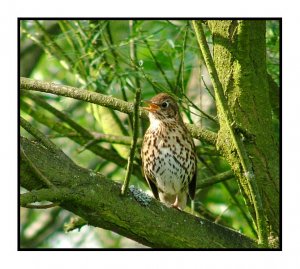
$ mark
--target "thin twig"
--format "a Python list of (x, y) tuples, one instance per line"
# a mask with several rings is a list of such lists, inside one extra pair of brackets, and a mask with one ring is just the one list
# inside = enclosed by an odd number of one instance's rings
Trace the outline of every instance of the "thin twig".
[(183, 94), (183, 95), (191, 105), (194, 108), (204, 115), (206, 118), (216, 123), (217, 124), (219, 124), (217, 120), (212, 116), (211, 116), (202, 110), (198, 107), (188, 98), (186, 94)]
[(244, 208), (238, 200), (236, 195), (231, 189), (230, 185), (225, 181), (223, 183), (235, 205), (238, 207), (241, 213), (248, 224), (252, 232), (255, 236), (257, 236), (257, 232), (255, 228), (255, 224), (254, 224), (252, 219), (251, 216), (248, 215), (244, 209)]
[(201, 79), (203, 83), (205, 88), (209, 94), (213, 99), (214, 100), (215, 100), (215, 96), (212, 94), (205, 81), (203, 76), (202, 74)]
[(87, 221), (80, 217), (76, 216), (76, 217), (71, 218), (71, 220), (67, 223), (64, 224), (64, 231), (67, 232), (74, 231), (72, 230), (79, 229), (79, 230), (84, 226), (88, 224), (88, 222)]
[(45, 147), (54, 152), (60, 151), (60, 150), (57, 146), (44, 136), (44, 134), (39, 131), (39, 130), (35, 128), (27, 121), (24, 118), (20, 117), (20, 125), (29, 133), (33, 136), (45, 146)]
[(170, 92), (168, 88), (164, 85), (155, 81), (149, 76), (147, 75), (142, 67), (139, 68), (139, 69), (142, 73), (144, 78), (146, 79), (149, 84), (151, 84), (151, 85), (156, 93), (158, 93), (162, 91), (166, 92)]
[(140, 80), (138, 74), (139, 67), (138, 66), (137, 59), (138, 61), (137, 53), (137, 49), (135, 40), (132, 37), (134, 33), (135, 28), (134, 30), (135, 21), (134, 20), (130, 20), (129, 23), (130, 37), (131, 35), (130, 42), (130, 54), (131, 62), (133, 69), (136, 73), (135, 80), (136, 87), (140, 90), (141, 86)]
[(128, 163), (124, 182), (122, 186), (121, 192), (123, 195), (126, 191), (128, 187), (132, 171), (134, 157), (135, 151), (138, 135), (139, 119), (138, 114), (139, 116), (139, 107), (141, 95), (141, 90), (139, 87), (136, 91), (136, 93), (134, 103), (133, 125), (133, 133), (132, 142), (128, 159)]
[(50, 201), (54, 203), (61, 202), (68, 200), (71, 194), (71, 190), (67, 188), (58, 188), (54, 189), (54, 188), (50, 189), (45, 189), (35, 190), (28, 192), (24, 193), (20, 195), (20, 204), (22, 207), (26, 207), (26, 206), (36, 202)]
[[(238, 207), (245, 219), (252, 231), (254, 231), (254, 234), (257, 235), (256, 229), (255, 228), (255, 224), (252, 219), (249, 219), (249, 218), (243, 207), (240, 203), (238, 199), (236, 199), (236, 194), (233, 193), (229, 187), (229, 184), (227, 184), (227, 181), (223, 181), (222, 183), (229, 193), (232, 198), (234, 197), (235, 199), (233, 199), (235, 202), (237, 207)], [(199, 157), (200, 160), (210, 172), (211, 173), (215, 175), (217, 174), (217, 170), (215, 168), (208, 164), (208, 162), (201, 157)], [(221, 174), (218, 175), (222, 175), (223, 174), (224, 177), (226, 177), (226, 173), (228, 173), (228, 177), (232, 171), (225, 171), (227, 172), (225, 172)], [(216, 176), (212, 176), (211, 178), (215, 177)], [(200, 184), (201, 186), (201, 183)]]
[(185, 92), (184, 85), (184, 68), (185, 51), (187, 43), (188, 32), (189, 26), (189, 22), (187, 22), (186, 28), (184, 36), (183, 44), (182, 48), (181, 59), (180, 64), (178, 69), (178, 73), (177, 75), (175, 89), (173, 90), (177, 91), (179, 87), (180, 79), (181, 77), (181, 90), (183, 94)]
[(21, 206), (29, 209), (47, 209), (55, 207), (59, 205), (59, 203), (52, 203), (50, 204), (42, 205), (38, 205), (28, 204)]
[(58, 44), (49, 34), (42, 24), (37, 20), (34, 21), (36, 25), (41, 31), (42, 32), (45, 39), (47, 41), (52, 44), (51, 45), (51, 46), (43, 44), (45, 45), (43, 46), (50, 48), (51, 54), (57, 54), (54, 52), (58, 52), (59, 54), (57, 58), (60, 59), (64, 59), (66, 64), (68, 64), (68, 65), (67, 69), (71, 69), (72, 66), (74, 66), (74, 62), (69, 56), (64, 53), (62, 48)]
[[(83, 147), (77, 150), (78, 152), (82, 152), (84, 150), (99, 142), (106, 142), (114, 144), (129, 145), (131, 145), (132, 141), (132, 138), (128, 136), (119, 136), (107, 134), (97, 133), (93, 133), (94, 137), (94, 139), (85, 144)], [(139, 138), (137, 140), (137, 146), (141, 146), (142, 144), (142, 140), (143, 139)]]
[(233, 174), (232, 170), (231, 170), (224, 172), (208, 178), (202, 179), (198, 182), (197, 183), (197, 189), (201, 189), (205, 188), (210, 187), (215, 184), (231, 179), (234, 177), (234, 172)]
[(25, 94), (36, 103), (45, 109), (50, 112), (62, 121), (62, 122), (67, 124), (76, 131), (86, 138), (92, 139), (93, 137), (89, 132), (78, 124), (73, 120), (64, 112), (58, 110), (48, 103), (42, 98), (39, 96), (33, 94), (27, 93)]
[(21, 156), (26, 160), (28, 164), (32, 169), (34, 172), (38, 177), (40, 179), (45, 183), (47, 187), (51, 188), (55, 188), (55, 185), (45, 176), (43, 174), (35, 165), (27, 155), (24, 150), (22, 146), (21, 147)]
[(172, 85), (167, 77), (167, 76), (156, 57), (152, 51), (152, 50), (147, 40), (145, 38), (144, 42), (146, 45), (150, 53), (153, 60), (154, 60), (155, 64), (157, 67), (159, 71), (160, 71), (166, 82), (169, 87), (169, 89), (171, 92), (175, 89), (173, 89), (173, 85)]

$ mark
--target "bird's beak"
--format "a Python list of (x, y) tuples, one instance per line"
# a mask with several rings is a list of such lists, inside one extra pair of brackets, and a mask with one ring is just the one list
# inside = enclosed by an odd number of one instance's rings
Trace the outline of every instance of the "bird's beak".
[(144, 109), (150, 112), (155, 112), (160, 108), (159, 106), (155, 104), (150, 101), (146, 100), (142, 101), (147, 104), (148, 104), (148, 107), (143, 107)]

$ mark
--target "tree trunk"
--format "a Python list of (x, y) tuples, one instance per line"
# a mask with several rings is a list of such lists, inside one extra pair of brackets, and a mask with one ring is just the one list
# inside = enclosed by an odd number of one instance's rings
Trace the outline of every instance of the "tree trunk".
[[(279, 151), (278, 142), (275, 137), (272, 122), (272, 110), (269, 97), (269, 91), (268, 78), (266, 70), (266, 45), (265, 32), (266, 26), (264, 20), (248, 21), (227, 20), (225, 21), (215, 20), (217, 21), (208, 21), (208, 25), (212, 33), (213, 41), (213, 58), (228, 106), (232, 117), (234, 129), (243, 142), (247, 154), (251, 162), (253, 173), (253, 178), (256, 182), (261, 199), (265, 217), (268, 225), (268, 230), (269, 244), (276, 246), (278, 242), (279, 230)], [(245, 174), (235, 153), (232, 150), (230, 143), (224, 143), (228, 132), (227, 127), (221, 119), (220, 121), (220, 130), (218, 138), (218, 144), (224, 155), (238, 177), (239, 185), (254, 220), (257, 218), (256, 213), (254, 209), (253, 202), (248, 186), (245, 182)], [(216, 103), (220, 119), (220, 102)]]

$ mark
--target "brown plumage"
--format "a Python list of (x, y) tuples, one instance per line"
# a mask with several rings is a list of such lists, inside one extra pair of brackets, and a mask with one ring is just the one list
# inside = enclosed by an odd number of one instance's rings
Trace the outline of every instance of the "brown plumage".
[(144, 137), (141, 154), (143, 163), (143, 169), (145, 177), (155, 197), (168, 205), (181, 209), (185, 209), (188, 193), (192, 200), (194, 199), (196, 186), (197, 162), (194, 143), (192, 138), (184, 124), (179, 111), (179, 108), (175, 100), (167, 94), (163, 93), (157, 95), (147, 102), (150, 106), (143, 108), (149, 111), (150, 126), (146, 132)]

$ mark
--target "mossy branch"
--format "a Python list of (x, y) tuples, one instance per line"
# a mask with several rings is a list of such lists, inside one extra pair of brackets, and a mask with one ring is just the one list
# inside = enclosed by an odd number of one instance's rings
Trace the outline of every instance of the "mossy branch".
[[(138, 200), (131, 191), (126, 192), (124, 196), (120, 196), (121, 185), (107, 179), (102, 175), (80, 167), (67, 158), (63, 159), (54, 153), (48, 150), (39, 143), (33, 142), (21, 137), (21, 144), (27, 155), (50, 181), (58, 187), (50, 189), (45, 185), (41, 186), (39, 180), (28, 164), (26, 159), (21, 156), (20, 174), (21, 186), (30, 191), (20, 197), (21, 207), (36, 202), (47, 201), (60, 204), (60, 206), (72, 212), (86, 220), (88, 224), (113, 231), (150, 247), (159, 248), (258, 248), (257, 243), (249, 238), (237, 232), (214, 223), (177, 210), (172, 208), (168, 208), (155, 199), (151, 199), (147, 196), (149, 202), (145, 205)], [(45, 170), (45, 163), (48, 164)]]
[[(26, 90), (42, 92), (73, 98), (79, 100), (85, 101), (96, 104), (116, 110), (124, 113), (132, 115), (133, 111), (133, 103), (126, 102), (122, 100), (113, 97), (90, 91), (81, 89), (74, 87), (64, 85), (60, 85), (53, 83), (40, 81), (21, 77), (20, 80), (20, 90)], [(203, 129), (199, 126), (191, 124), (185, 124), (191, 133), (194, 138), (199, 139), (215, 146), (217, 140), (217, 136), (214, 132), (207, 130)], [(147, 112), (144, 110), (140, 110), (139, 116), (147, 120)]]
[[(63, 85), (61, 85), (49, 82), (45, 82), (21, 77), (20, 80), (20, 88), (24, 90), (29, 90), (48, 93), (63, 96), (96, 104), (116, 110), (129, 114), (133, 114), (133, 104), (124, 101), (113, 97), (90, 91), (81, 89), (74, 87)], [(148, 114), (144, 111), (141, 111), (140, 116), (146, 118)]]

